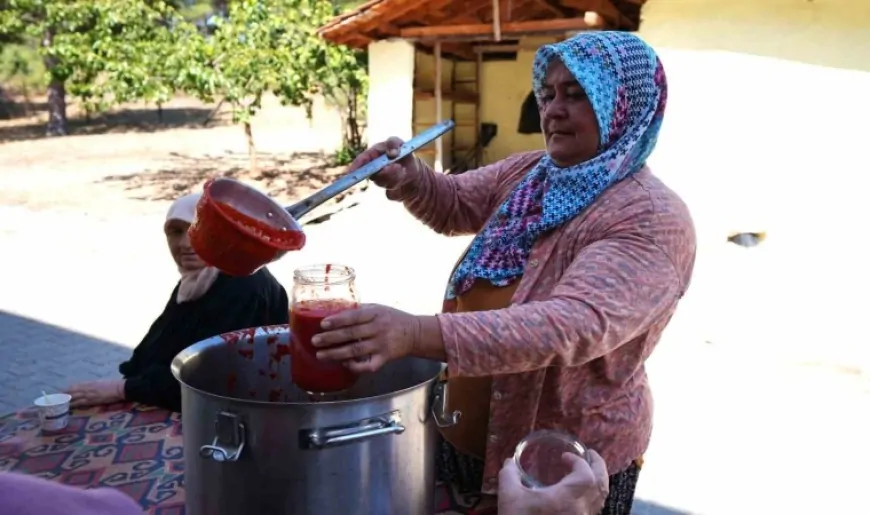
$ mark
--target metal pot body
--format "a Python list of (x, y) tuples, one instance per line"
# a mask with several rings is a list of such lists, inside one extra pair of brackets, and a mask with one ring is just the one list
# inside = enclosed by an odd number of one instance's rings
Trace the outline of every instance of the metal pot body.
[(187, 512), (191, 515), (230, 515), (253, 514), (286, 515), (421, 515), (434, 513), (434, 460), (437, 438), (436, 425), (448, 425), (456, 421), (443, 416), (443, 384), (438, 380), (443, 364), (411, 358), (393, 362), (374, 374), (364, 375), (350, 391), (314, 402), (292, 384), (288, 354), (289, 332), (285, 325), (231, 333), (200, 342), (180, 353), (172, 363), (172, 371), (182, 386), (182, 418), (185, 455), (185, 481)]

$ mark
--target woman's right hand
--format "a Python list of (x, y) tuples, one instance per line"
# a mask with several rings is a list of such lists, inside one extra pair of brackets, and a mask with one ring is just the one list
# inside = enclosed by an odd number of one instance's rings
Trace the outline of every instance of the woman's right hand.
[[(420, 170), (416, 159), (412, 153), (400, 160), (390, 164), (373, 176), (371, 180), (377, 185), (385, 189), (388, 197), (392, 200), (398, 200), (400, 188), (415, 180), (419, 176)], [(396, 156), (404, 142), (400, 138), (392, 137), (385, 141), (375, 144), (357, 156), (349, 167), (348, 172), (354, 171), (384, 154), (391, 158)]]

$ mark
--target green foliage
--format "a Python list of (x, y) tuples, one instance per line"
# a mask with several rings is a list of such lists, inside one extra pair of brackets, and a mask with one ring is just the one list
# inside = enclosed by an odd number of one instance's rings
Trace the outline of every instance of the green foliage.
[(344, 146), (352, 152), (357, 152), (363, 148), (361, 121), (365, 116), (365, 111), (368, 87), (367, 62), (367, 54), (342, 47), (321, 42), (317, 52), (318, 57), (316, 65), (321, 72), (318, 77), (320, 91), (329, 102), (341, 110), (344, 133), (343, 135)]
[(319, 48), (312, 46), (316, 28), (333, 13), (331, 2), (319, 0), (239, 0), (230, 4), (228, 19), (220, 19), (214, 34), (210, 36), (200, 35), (187, 41), (190, 59), (183, 82), (188, 92), (208, 102), (220, 97), (232, 106), (234, 122), (248, 123), (261, 106), (263, 96), (271, 92), (285, 105), (305, 106), (310, 110), (312, 97), (318, 90), (318, 69), (314, 66)]
[(66, 78), (69, 93), (78, 98), (87, 112), (102, 111), (124, 102), (139, 101), (161, 104), (171, 99), (178, 85), (175, 52), (178, 43), (177, 34), (170, 30), (169, 23), (173, 15), (171, 8), (161, 2), (144, 2), (140, 0), (112, 0), (104, 2), (91, 2), (98, 7), (87, 30), (76, 35), (75, 42), (69, 46), (71, 51), (61, 60), (70, 66), (71, 72)]
[(345, 143), (335, 154), (333, 157), (333, 166), (346, 166), (352, 163), (353, 160), (361, 153), (367, 149), (364, 147), (352, 147)]
[(6, 0), (4, 9), (0, 10), (0, 35), (39, 42), (38, 50), (45, 63), (45, 84), (55, 81), (66, 85), (68, 93), (78, 98), (87, 112), (101, 111), (122, 102), (140, 100), (162, 103), (171, 98), (176, 82), (171, 71), (172, 57), (178, 41), (168, 26), (174, 11), (168, 3), (160, 1), (126, 0)]
[(186, 4), (178, 7), (178, 11), (181, 17), (187, 20), (193, 21), (205, 17), (213, 12), (212, 2), (209, 0), (201, 0), (191, 3), (183, 3)]
[(42, 60), (37, 51), (32, 45), (11, 44), (0, 47), (0, 81), (2, 81), (12, 89), (25, 94), (29, 94), (34, 90), (38, 90), (44, 86), (44, 69)]
[(285, 105), (304, 106), (310, 117), (313, 97), (320, 94), (343, 108), (353, 107), (352, 124), (354, 137), (346, 138), (349, 148), (361, 147), (358, 123), (358, 106), (363, 105), (367, 86), (364, 55), (325, 42), (315, 32), (335, 14), (333, 2), (326, 0), (239, 0), (229, 4), (229, 18), (220, 20), (212, 36), (202, 35), (186, 39), (187, 66), (183, 73), (182, 83), (186, 91), (206, 102), (222, 99), (231, 105), (234, 122), (247, 124), (260, 108), (264, 94), (272, 93)]
[(368, 0), (337, 0), (334, 2), (338, 11), (345, 12), (354, 9), (359, 6), (366, 2)]
[(342, 7), (330, 0), (235, 0), (229, 3), (229, 17), (219, 19), (214, 31), (207, 35), (196, 28), (192, 20), (211, 11), (211, 3), (203, 0), (196, 2), (149, 0), (0, 0), (0, 43), (15, 41), (30, 42), (39, 53), (7, 57), (1, 62), (5, 76), (40, 73), (34, 62), (44, 64), (43, 86), (62, 87), (79, 101), (88, 113), (102, 111), (120, 103), (143, 101), (159, 105), (170, 100), (176, 92), (186, 92), (208, 103), (220, 101), (231, 105), (234, 122), (243, 123), (250, 134), (250, 121), (262, 105), (264, 95), (273, 94), (285, 105), (305, 106), (310, 116), (313, 98), (319, 94), (343, 110), (345, 122), (345, 145), (351, 153), (362, 147), (360, 123), (368, 84), (364, 54), (326, 43), (315, 32)]

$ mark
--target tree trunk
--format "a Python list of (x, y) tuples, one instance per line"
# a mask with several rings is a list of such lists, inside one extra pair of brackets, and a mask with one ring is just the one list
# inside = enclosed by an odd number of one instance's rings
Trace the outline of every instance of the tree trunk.
[(257, 158), (255, 144), (252, 129), (251, 123), (247, 120), (244, 124), (244, 129), (247, 142), (249, 155), (250, 165), (250, 171), (255, 175), (257, 171)]
[(220, 110), (222, 106), (225, 101), (225, 98), (222, 98), (202, 123), (202, 126), (205, 127), (208, 125)]
[(158, 123), (162, 124), (163, 122), (163, 110), (162, 103), (157, 103), (157, 115)]
[[(52, 72), (55, 68), (57, 64), (57, 59), (47, 55), (44, 59), (44, 65), (51, 78), (48, 86), (47, 99), (48, 112), (49, 118), (46, 131), (46, 135), (50, 137), (59, 136), (63, 136), (67, 134), (67, 118), (65, 92), (65, 86), (64, 81), (57, 79)], [(42, 43), (44, 48), (50, 48), (53, 43), (53, 32), (50, 30), (46, 30)]]
[(362, 138), (359, 130), (358, 117), (358, 91), (352, 88), (348, 100), (348, 123), (349, 133), (348, 137), (351, 147), (356, 151), (361, 150), (362, 144)]
[[(24, 101), (24, 115), (26, 118), (30, 118), (33, 112), (33, 107), (30, 96), (30, 92), (26, 82), (23, 78), (22, 80), (21, 88)], [(2, 97), (1, 93), (0, 97)]]

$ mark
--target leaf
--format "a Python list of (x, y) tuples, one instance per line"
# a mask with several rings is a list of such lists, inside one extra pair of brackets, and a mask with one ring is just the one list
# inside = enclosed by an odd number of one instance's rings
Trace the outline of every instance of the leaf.
[[(230, 104), (236, 121), (249, 121), (261, 108), (263, 94), (272, 93), (284, 104), (305, 107), (309, 115), (315, 96), (322, 95), (335, 105), (346, 106), (348, 97), (363, 98), (368, 85), (364, 54), (327, 43), (315, 32), (335, 14), (336, 8), (330, 0), (237, 0), (230, 2), (228, 17), (212, 16), (201, 30), (175, 10), (185, 2), (152, 0), (0, 0), (0, 38), (26, 38), (40, 42), (39, 51), (46, 63), (46, 77), (67, 82), (67, 92), (94, 112), (125, 102), (142, 101), (162, 104), (181, 91), (208, 103), (222, 97)], [(345, 116), (359, 118), (358, 106)]]

